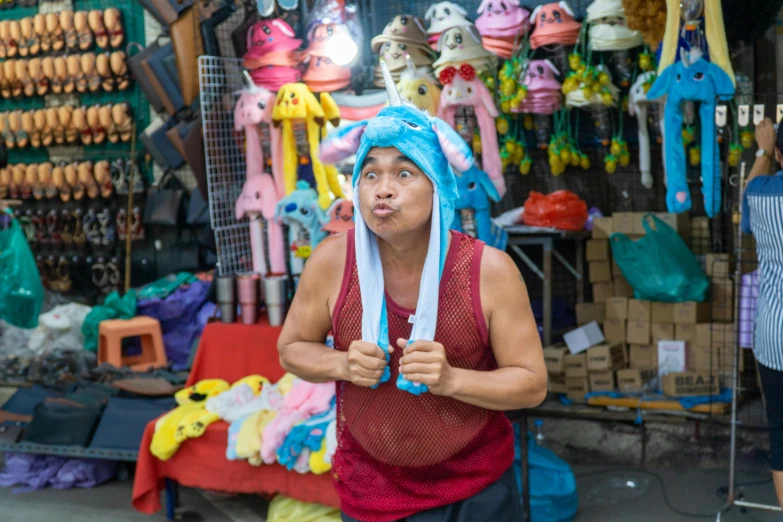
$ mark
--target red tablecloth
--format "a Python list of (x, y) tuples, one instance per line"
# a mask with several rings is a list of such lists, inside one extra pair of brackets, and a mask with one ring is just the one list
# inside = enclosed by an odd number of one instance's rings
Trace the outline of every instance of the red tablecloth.
[[(278, 464), (255, 467), (244, 461), (230, 461), (225, 458), (228, 424), (222, 421), (211, 425), (202, 437), (186, 441), (169, 461), (160, 461), (150, 453), (149, 448), (154, 430), (154, 420), (146, 426), (140, 449), (134, 483), (132, 502), (134, 508), (149, 515), (161, 509), (160, 494), (168, 477), (185, 486), (238, 493), (269, 494), (279, 493), (298, 500), (339, 507), (339, 501), (330, 475), (301, 474), (287, 470)], [(221, 378), (231, 383), (253, 373), (264, 375), (274, 382), (284, 374), (279, 362), (276, 344), (281, 329), (264, 324), (254, 325), (211, 323), (204, 330), (189, 379), (188, 385), (206, 378)]]

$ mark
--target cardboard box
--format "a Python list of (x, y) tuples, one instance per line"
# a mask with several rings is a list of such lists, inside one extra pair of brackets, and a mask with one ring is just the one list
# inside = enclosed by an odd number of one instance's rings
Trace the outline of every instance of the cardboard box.
[(614, 281), (613, 296), (622, 297), (633, 298), (634, 294), (633, 289), (624, 277), (620, 276), (615, 276)]
[(588, 372), (600, 371), (611, 371), (621, 369), (625, 363), (625, 359), (624, 346), (618, 342), (613, 344), (606, 344), (592, 347), (587, 352), (587, 368)]
[(651, 322), (652, 312), (652, 302), (643, 300), (631, 299), (628, 305), (628, 319), (631, 321), (636, 321)]
[(594, 304), (595, 310), (596, 320), (599, 324), (603, 324), (606, 318), (606, 304)]
[(710, 317), (710, 303), (684, 302), (682, 303), (675, 303), (674, 310), (674, 323), (679, 324), (694, 324), (708, 322)]
[(586, 377), (588, 373), (587, 370), (587, 361), (586, 354), (582, 353), (580, 354), (570, 354), (565, 356), (565, 364), (566, 368), (565, 373), (567, 378), (576, 377)]
[(613, 224), (613, 229), (614, 233), (634, 234), (634, 213), (630, 212), (616, 212), (612, 214)]
[(660, 376), (672, 373), (683, 372), (687, 370), (687, 346), (685, 342), (679, 341), (658, 341), (658, 372)]
[(628, 321), (627, 325), (626, 340), (629, 344), (643, 345), (650, 344), (651, 332), (651, 323), (643, 321)]
[(592, 239), (586, 241), (586, 261), (602, 261), (610, 259), (609, 252), (609, 243), (607, 239)]
[(654, 302), (653, 301), (651, 309), (651, 321), (654, 323), (674, 323), (674, 303)]
[(595, 261), (589, 262), (589, 279), (590, 283), (607, 282), (612, 280), (611, 269), (611, 265), (609, 261), (606, 260), (602, 261)]
[(548, 391), (551, 393), (566, 394), (567, 392), (566, 379), (565, 374), (550, 374), (548, 378)]
[(736, 336), (736, 328), (734, 323), (706, 323), (696, 325), (696, 338), (693, 345), (708, 349), (714, 349), (725, 348), (730, 350), (734, 347)]
[(597, 217), (592, 220), (592, 239), (608, 239), (614, 231), (613, 228), (613, 217)]
[(717, 377), (701, 373), (693, 372), (677, 372), (663, 376), (662, 381), (662, 388), (665, 395), (674, 397), (683, 396), (693, 396), (714, 395), (719, 393), (719, 380)]
[(725, 321), (730, 322), (734, 320), (734, 282), (729, 279), (713, 279), (711, 282), (711, 289), (712, 319), (718, 321)]
[(733, 274), (735, 269), (734, 264), (730, 259), (729, 254), (720, 254), (710, 253), (706, 255), (705, 262), (705, 271), (708, 276), (715, 279), (726, 279)]
[(567, 347), (563, 345), (547, 346), (543, 350), (547, 372), (551, 374), (564, 374), (566, 369), (565, 358), (568, 353)]
[(575, 354), (582, 352), (593, 346), (600, 344), (604, 341), (604, 336), (597, 322), (594, 321), (569, 332), (563, 335), (563, 339), (569, 349), (570, 353)]
[(613, 278), (622, 277), (624, 277), (622, 272), (619, 266), (615, 261), (613, 258), (611, 262), (612, 264), (612, 274)]
[(577, 324), (580, 326), (594, 321), (598, 321), (596, 311), (596, 307), (595, 303), (577, 303), (575, 307), (576, 316)]
[(631, 345), (629, 349), (629, 367), (635, 369), (656, 369), (657, 373), (658, 359), (657, 345)]
[(697, 345), (697, 324), (675, 324), (675, 340), (682, 341), (686, 342), (691, 345)]
[[(714, 374), (722, 372), (731, 372), (733, 364), (733, 354), (731, 351), (717, 350), (711, 350), (696, 346), (691, 346), (688, 350), (688, 370)], [(740, 356), (740, 371), (744, 370), (744, 358)]]
[[(633, 218), (633, 234), (639, 236), (646, 235), (646, 230), (643, 225), (644, 217), (647, 213), (641, 212), (643, 213), (635, 212)], [(649, 224), (652, 226), (654, 221), (650, 220)]]
[(675, 325), (671, 323), (651, 323), (651, 335), (652, 343), (656, 345), (660, 341), (676, 340), (675, 333)]
[(612, 297), (607, 300), (605, 308), (606, 312), (606, 319), (621, 319), (625, 320), (628, 319), (628, 299), (624, 297)]
[(590, 392), (589, 381), (588, 376), (582, 377), (566, 377), (566, 381), (567, 397), (576, 402), (585, 402), (585, 395)]
[(666, 213), (657, 213), (656, 216), (667, 224), (672, 228), (687, 242), (691, 235), (691, 221), (687, 212), (678, 214), (665, 212)]
[(626, 321), (619, 319), (606, 319), (603, 326), (604, 335), (607, 341), (611, 343), (622, 343), (626, 342)]
[(600, 372), (589, 373), (589, 383), (591, 392), (603, 392), (614, 391), (616, 388), (615, 379), (615, 375), (613, 371), (604, 371)]
[(654, 380), (657, 375), (656, 369), (651, 368), (646, 369), (624, 369), (616, 371), (616, 380), (618, 389), (624, 392), (641, 392), (647, 385), (647, 384)]
[(609, 298), (615, 296), (615, 285), (611, 282), (602, 282), (600, 283), (596, 283), (592, 285), (593, 291), (593, 301), (598, 304), (605, 304)]

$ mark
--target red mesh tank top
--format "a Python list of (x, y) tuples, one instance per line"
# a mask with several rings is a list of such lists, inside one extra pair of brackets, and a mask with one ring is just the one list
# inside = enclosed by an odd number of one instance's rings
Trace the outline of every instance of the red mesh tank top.
[[(421, 511), (457, 502), (476, 494), (498, 479), (513, 464), (513, 429), (504, 414), (477, 407), (449, 398), (426, 393), (418, 397), (395, 388), (401, 350), (396, 348), (390, 359), (391, 380), (375, 389), (360, 387), (344, 382), (337, 382), (337, 429), (338, 449), (333, 459), (333, 476), (343, 512), (349, 516), (366, 522), (384, 522), (407, 517)], [(455, 367), (483, 371), (497, 369), (497, 364), (489, 344), (488, 333), (480, 302), (479, 274), (483, 243), (460, 233), (453, 232), (441, 282), (435, 341), (444, 344), (449, 363)], [(354, 248), (354, 236), (352, 230), (348, 233), (346, 262), (341, 291), (333, 315), (333, 329), (336, 349), (347, 351), (352, 341), (361, 339), (362, 308)], [(414, 311), (401, 308), (387, 296), (389, 339), (409, 338), (412, 327), (408, 320)]]

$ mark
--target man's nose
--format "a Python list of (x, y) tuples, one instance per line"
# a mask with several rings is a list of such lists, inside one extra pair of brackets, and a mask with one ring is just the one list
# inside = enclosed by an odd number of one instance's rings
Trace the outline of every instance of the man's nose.
[(376, 194), (376, 199), (383, 200), (392, 198), (394, 195), (393, 183), (388, 176), (383, 176), (380, 181), (377, 187)]

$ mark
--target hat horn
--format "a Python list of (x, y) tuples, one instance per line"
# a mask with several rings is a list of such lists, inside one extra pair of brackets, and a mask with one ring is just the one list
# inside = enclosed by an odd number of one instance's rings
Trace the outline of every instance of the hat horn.
[(397, 90), (393, 79), (387, 65), (384, 60), (380, 60), (380, 66), (383, 76), (386, 89), (389, 99), (389, 106), (401, 106), (402, 102), (401, 98)]

